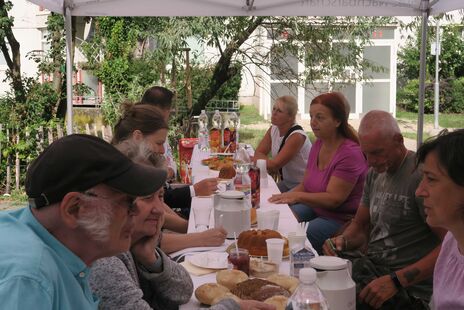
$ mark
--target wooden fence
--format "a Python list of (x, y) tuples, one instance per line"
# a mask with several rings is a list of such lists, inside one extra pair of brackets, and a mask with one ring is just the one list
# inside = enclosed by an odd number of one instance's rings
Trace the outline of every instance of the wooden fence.
[[(0, 124), (0, 175), (2, 179), (0, 182), (0, 190), (3, 195), (10, 195), (14, 183), (14, 189), (19, 191), (24, 181), (28, 165), (50, 144), (54, 141), (64, 136), (66, 132), (60, 124), (51, 127), (45, 128), (41, 126), (35, 129), (23, 128), (13, 128), (9, 127), (4, 124)], [(109, 126), (96, 126), (93, 124), (85, 124), (83, 129), (76, 127), (73, 129), (74, 133), (82, 133), (97, 136), (109, 142), (112, 137), (112, 128)], [(12, 181), (14, 173), (14, 182)]]

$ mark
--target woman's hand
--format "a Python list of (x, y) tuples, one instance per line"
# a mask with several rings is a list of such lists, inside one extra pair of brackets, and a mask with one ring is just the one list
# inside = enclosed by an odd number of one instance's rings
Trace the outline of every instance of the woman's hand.
[(227, 236), (227, 231), (225, 230), (221, 227), (222, 228), (213, 228), (200, 233), (203, 246), (219, 246), (223, 244)]
[(299, 192), (297, 192), (291, 191), (293, 192), (289, 192), (278, 194), (272, 195), (268, 200), (269, 202), (279, 204), (294, 204), (299, 202)]
[(158, 239), (158, 235), (154, 235), (148, 236), (142, 238), (132, 245), (131, 252), (134, 256), (136, 261), (140, 262), (144, 266), (151, 266), (156, 262), (157, 258), (155, 253), (155, 249)]

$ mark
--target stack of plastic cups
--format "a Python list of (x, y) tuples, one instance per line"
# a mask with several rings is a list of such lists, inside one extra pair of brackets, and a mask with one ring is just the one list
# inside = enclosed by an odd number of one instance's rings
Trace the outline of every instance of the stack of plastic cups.
[(267, 187), (268, 187), (268, 178), (267, 167), (266, 165), (267, 163), (265, 159), (258, 159), (256, 163), (256, 165), (260, 170), (260, 186), (264, 188)]

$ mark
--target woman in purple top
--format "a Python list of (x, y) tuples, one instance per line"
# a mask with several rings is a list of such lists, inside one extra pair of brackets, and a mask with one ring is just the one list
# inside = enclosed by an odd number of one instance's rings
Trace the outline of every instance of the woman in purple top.
[(438, 310), (459, 309), (464, 309), (464, 189), (464, 128), (450, 133), (441, 134), (435, 139), (424, 143), (417, 152), (418, 163), (422, 163), (423, 178), (416, 191), (416, 196), (423, 198), (425, 212), (427, 216), (426, 221), (431, 226), (440, 227), (449, 230), (445, 237), (434, 269), (433, 284), (432, 309)]
[(307, 232), (308, 239), (318, 252), (322, 254), (322, 246), (324, 241), (339, 230), (342, 225), (353, 217), (358, 207), (362, 194), (364, 181), (367, 171), (367, 163), (361, 151), (356, 133), (348, 123), (348, 104), (344, 96), (340, 93), (333, 92), (320, 95), (312, 100), (310, 107), (311, 127), (317, 139), (310, 152), (305, 174), (304, 180), (290, 192), (274, 195), (270, 198), (270, 202), (290, 204), (292, 210), (300, 221), (309, 221), (309, 226)]

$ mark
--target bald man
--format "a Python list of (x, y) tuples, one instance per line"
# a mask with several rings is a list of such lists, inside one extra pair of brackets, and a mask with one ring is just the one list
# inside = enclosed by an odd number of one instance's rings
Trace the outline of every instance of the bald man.
[[(414, 194), (421, 178), (420, 172), (415, 169), (415, 153), (406, 149), (402, 135), (396, 121), (389, 113), (382, 111), (371, 111), (365, 115), (361, 122), (358, 132), (362, 151), (367, 158), (370, 169), (367, 175), (362, 199), (354, 220), (340, 236), (329, 239), (324, 243), (323, 250), (327, 255), (340, 255), (351, 259), (353, 263), (353, 278), (357, 285), (357, 309), (426, 309), (432, 292), (432, 274), (445, 232), (440, 229), (432, 228), (426, 223), (422, 200), (416, 198)], [(352, 252), (360, 249), (364, 251)]]

